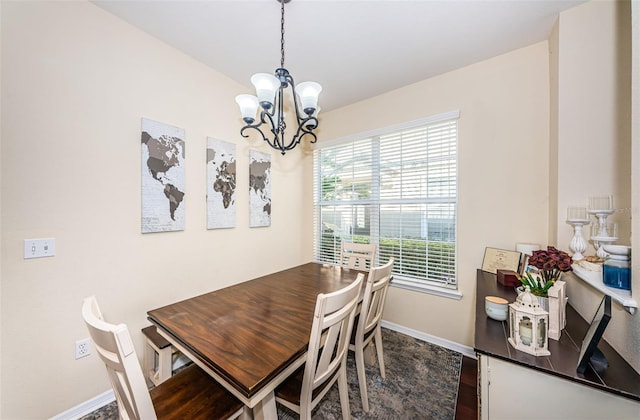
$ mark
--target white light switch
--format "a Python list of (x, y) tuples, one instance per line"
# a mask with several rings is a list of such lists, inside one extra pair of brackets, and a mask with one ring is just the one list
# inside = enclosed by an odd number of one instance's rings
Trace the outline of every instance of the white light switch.
[(37, 239), (24, 239), (24, 259), (47, 257), (55, 255), (55, 238), (41, 238)]

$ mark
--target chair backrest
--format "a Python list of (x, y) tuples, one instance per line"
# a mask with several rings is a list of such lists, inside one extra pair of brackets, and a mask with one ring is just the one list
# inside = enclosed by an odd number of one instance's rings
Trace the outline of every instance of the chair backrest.
[(115, 325), (105, 322), (101, 313), (95, 297), (91, 296), (83, 300), (82, 314), (98, 354), (101, 359), (105, 364), (116, 398), (121, 419), (156, 419), (156, 415), (140, 364), (137, 357), (127, 326), (123, 324)]
[(341, 242), (340, 263), (341, 266), (352, 269), (367, 270), (371, 268), (374, 264), (376, 249), (376, 244), (365, 244), (349, 242)]
[(381, 320), (388, 287), (391, 282), (394, 259), (390, 258), (388, 262), (381, 266), (372, 268), (369, 272), (365, 287), (358, 323), (356, 327), (356, 340), (362, 340), (373, 330), (378, 326)]
[(301, 413), (310, 412), (311, 408), (313, 390), (324, 384), (335, 376), (342, 365), (346, 360), (354, 319), (364, 275), (360, 273), (352, 284), (340, 290), (331, 293), (318, 295), (315, 308), (301, 391), (300, 408)]

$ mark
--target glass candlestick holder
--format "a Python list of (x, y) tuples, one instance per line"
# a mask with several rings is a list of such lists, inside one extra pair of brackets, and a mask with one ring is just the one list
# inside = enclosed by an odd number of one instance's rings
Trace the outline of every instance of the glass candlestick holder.
[(608, 254), (605, 250), (604, 247), (613, 243), (619, 239), (617, 235), (617, 223), (602, 223), (598, 221), (592, 225), (592, 232), (591, 239), (597, 252), (597, 256), (602, 259), (606, 258)]
[(603, 260), (608, 254), (603, 248), (604, 245), (611, 244), (618, 240), (617, 233), (617, 224), (606, 223), (608, 216), (614, 213), (613, 202), (613, 196), (609, 195), (610, 196), (589, 197), (589, 206), (588, 213), (596, 218), (597, 222), (592, 225), (592, 229), (591, 238), (597, 251), (597, 256)]
[(567, 221), (569, 222), (573, 220), (579, 221), (582, 220), (588, 220), (587, 210), (586, 207), (582, 206), (571, 206), (567, 208)]
[(613, 210), (613, 198), (612, 194), (607, 196), (601, 196), (589, 197), (589, 211), (591, 212), (602, 211)]
[(615, 211), (614, 209), (602, 210), (604, 209), (597, 210), (593, 210), (589, 209), (588, 213), (596, 217), (597, 221), (593, 226), (599, 229), (594, 233), (592, 229), (592, 236), (599, 236), (604, 237), (617, 236), (615, 235), (608, 235), (607, 230), (608, 225), (607, 220), (608, 216), (614, 213)]

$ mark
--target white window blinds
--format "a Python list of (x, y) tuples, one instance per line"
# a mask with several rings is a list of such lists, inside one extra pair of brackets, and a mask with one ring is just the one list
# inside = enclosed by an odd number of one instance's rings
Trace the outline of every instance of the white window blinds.
[(394, 256), (394, 280), (411, 283), (415, 288), (424, 285), (457, 288), (456, 275), (457, 132), (457, 117), (375, 135), (341, 144), (331, 145), (317, 149), (314, 154), (315, 187), (314, 192), (314, 204), (315, 260), (326, 263), (337, 263), (341, 241), (376, 243), (378, 251), (377, 262), (383, 263)]

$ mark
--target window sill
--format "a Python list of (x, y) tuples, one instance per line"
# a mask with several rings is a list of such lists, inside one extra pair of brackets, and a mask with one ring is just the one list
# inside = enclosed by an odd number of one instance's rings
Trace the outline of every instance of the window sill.
[(417, 284), (416, 282), (402, 279), (395, 276), (391, 283), (391, 286), (414, 291), (424, 293), (456, 300), (461, 300), (463, 294), (458, 290), (423, 284)]
[(626, 311), (633, 315), (638, 307), (638, 303), (633, 299), (631, 297), (632, 295), (630, 291), (622, 290), (608, 287), (603, 284), (602, 277), (602, 272), (589, 271), (574, 263), (572, 267), (575, 276), (596, 289), (603, 293), (611, 296), (613, 300), (622, 305)]

